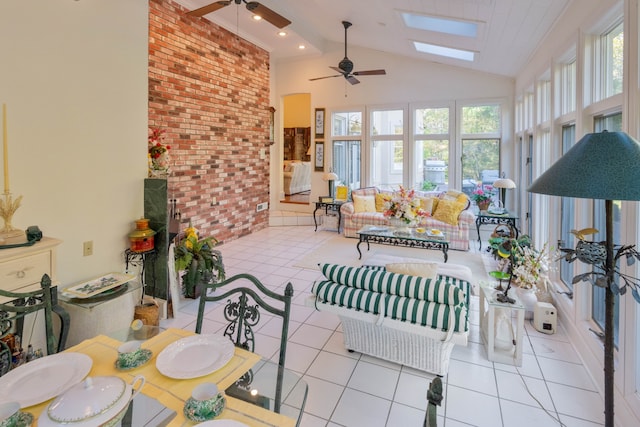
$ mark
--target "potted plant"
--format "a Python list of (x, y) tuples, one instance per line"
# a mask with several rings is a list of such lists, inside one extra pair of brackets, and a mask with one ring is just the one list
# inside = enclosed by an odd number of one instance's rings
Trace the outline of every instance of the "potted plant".
[(191, 225), (185, 230), (184, 237), (175, 248), (175, 265), (176, 271), (184, 271), (181, 277), (182, 285), (182, 291), (185, 297), (190, 298), (197, 298), (200, 294), (200, 285), (204, 283), (210, 283), (213, 281), (221, 281), (225, 279), (225, 271), (221, 252), (213, 249), (218, 242), (214, 237), (210, 237), (199, 239), (197, 230)]
[(475, 201), (476, 204), (481, 211), (486, 211), (490, 205), (493, 195), (493, 191), (485, 191), (482, 187), (478, 187), (472, 192), (471, 199)]

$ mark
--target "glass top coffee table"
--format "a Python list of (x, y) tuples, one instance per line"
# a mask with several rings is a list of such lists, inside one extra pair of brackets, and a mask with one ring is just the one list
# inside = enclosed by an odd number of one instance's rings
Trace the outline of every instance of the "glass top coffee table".
[(424, 233), (419, 233), (416, 228), (409, 228), (407, 232), (402, 228), (397, 228), (389, 226), (366, 226), (358, 230), (359, 240), (357, 247), (360, 260), (363, 256), (359, 246), (363, 243), (367, 242), (367, 252), (370, 248), (370, 243), (384, 244), (388, 245), (420, 248), (427, 249), (438, 249), (442, 251), (444, 256), (444, 262), (448, 262), (448, 255), (449, 241), (443, 231), (438, 234), (433, 233), (428, 228)]

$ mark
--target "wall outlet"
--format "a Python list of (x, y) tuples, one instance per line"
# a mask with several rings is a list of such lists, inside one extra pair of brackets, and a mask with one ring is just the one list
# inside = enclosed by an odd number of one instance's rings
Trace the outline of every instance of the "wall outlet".
[(256, 211), (256, 212), (260, 212), (265, 210), (268, 209), (268, 202), (263, 202), (265, 203), (261, 203), (257, 204)]
[(91, 256), (93, 253), (93, 241), (87, 241), (83, 243), (83, 256)]

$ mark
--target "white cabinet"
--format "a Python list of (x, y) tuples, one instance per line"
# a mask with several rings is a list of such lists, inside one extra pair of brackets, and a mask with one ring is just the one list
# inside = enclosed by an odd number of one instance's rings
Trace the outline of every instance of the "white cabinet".
[(0, 289), (8, 291), (21, 292), (37, 291), (40, 287), (40, 282), (43, 275), (48, 274), (52, 281), (52, 286), (58, 285), (56, 274), (56, 248), (62, 242), (57, 239), (44, 237), (33, 245), (15, 248), (0, 249)]

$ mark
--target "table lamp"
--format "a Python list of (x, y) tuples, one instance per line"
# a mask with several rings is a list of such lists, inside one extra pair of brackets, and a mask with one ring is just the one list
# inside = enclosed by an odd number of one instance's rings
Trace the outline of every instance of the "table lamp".
[(329, 172), (328, 172), (323, 175), (323, 179), (324, 181), (328, 181), (329, 195), (330, 198), (334, 198), (335, 188), (335, 182), (333, 182), (339, 178), (337, 174), (335, 174), (330, 168)]
[[(604, 369), (605, 427), (614, 427), (614, 292), (619, 293), (627, 289), (620, 289), (614, 279), (615, 267), (613, 233), (613, 200), (640, 200), (640, 144), (623, 132), (604, 132), (586, 135), (563, 156), (530, 185), (528, 192), (558, 196), (605, 200), (606, 228), (606, 262), (602, 265), (606, 282), (605, 293)], [(637, 294), (638, 288), (636, 279), (632, 294)], [(623, 288), (630, 285), (628, 280), (624, 280)]]
[(511, 179), (505, 178), (503, 172), (503, 177), (493, 182), (493, 187), (501, 189), (501, 200), (504, 208), (506, 209), (506, 189), (512, 189), (516, 188), (516, 184)]

